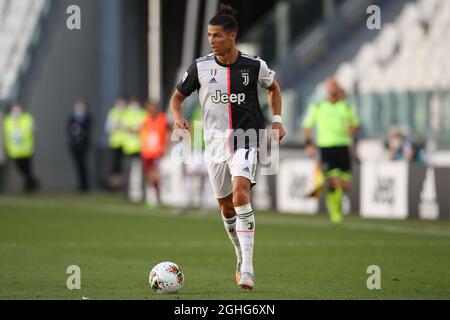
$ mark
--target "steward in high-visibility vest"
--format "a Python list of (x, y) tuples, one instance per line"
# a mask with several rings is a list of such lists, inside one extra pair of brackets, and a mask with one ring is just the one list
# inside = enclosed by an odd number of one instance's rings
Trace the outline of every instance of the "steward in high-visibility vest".
[(141, 141), (140, 130), (143, 122), (146, 116), (146, 112), (141, 107), (137, 101), (133, 101), (127, 108), (124, 114), (123, 119), (124, 127), (127, 132), (124, 140), (123, 147), (123, 151), (125, 155), (130, 156), (139, 155), (141, 148)]
[(124, 128), (123, 119), (126, 109), (126, 102), (123, 98), (119, 98), (116, 103), (114, 107), (108, 112), (106, 127), (106, 131), (109, 135), (108, 142), (111, 149), (121, 149), (126, 138), (127, 133)]
[(4, 134), (6, 151), (9, 158), (14, 159), (29, 158), (33, 156), (34, 152), (33, 117), (28, 113), (24, 112), (20, 112), (20, 114), (10, 114), (5, 117), (4, 122)]
[(8, 157), (13, 160), (26, 182), (24, 188), (25, 192), (31, 192), (38, 189), (38, 183), (33, 174), (32, 169), (32, 160), (35, 150), (35, 145), (33, 129), (34, 125), (33, 117), (28, 113), (24, 112), (20, 104), (18, 102), (12, 106), (11, 111), (4, 119), (3, 124), (5, 147)]
[(108, 178), (109, 186), (114, 190), (120, 189), (123, 179), (122, 174), (123, 170), (122, 166), (123, 154), (123, 145), (127, 137), (127, 132), (124, 125), (124, 116), (126, 109), (127, 103), (125, 99), (119, 96), (113, 108), (109, 111), (105, 128), (108, 135), (108, 141), (110, 157), (111, 160)]

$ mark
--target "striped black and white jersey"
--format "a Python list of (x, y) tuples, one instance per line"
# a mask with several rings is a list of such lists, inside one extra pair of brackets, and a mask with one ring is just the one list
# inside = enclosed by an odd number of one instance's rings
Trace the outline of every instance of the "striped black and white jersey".
[[(245, 132), (252, 129), (257, 132), (261, 129), (265, 129), (265, 121), (258, 98), (258, 85), (264, 88), (270, 87), (274, 80), (275, 72), (269, 69), (265, 61), (257, 57), (250, 56), (240, 52), (236, 62), (230, 65), (225, 65), (219, 62), (213, 54), (197, 59), (189, 68), (177, 88), (180, 93), (187, 97), (197, 90), (202, 110), (202, 117), (206, 149), (206, 153), (216, 157), (220, 155), (229, 155), (230, 151), (234, 151), (240, 148), (249, 148), (248, 142), (243, 146), (232, 137), (238, 132)], [(251, 142), (249, 147), (258, 147)]]

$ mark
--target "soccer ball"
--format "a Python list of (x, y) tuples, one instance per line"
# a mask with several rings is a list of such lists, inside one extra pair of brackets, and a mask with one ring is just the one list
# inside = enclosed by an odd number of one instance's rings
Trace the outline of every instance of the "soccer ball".
[(180, 268), (177, 264), (170, 262), (163, 262), (155, 266), (150, 272), (149, 281), (151, 289), (157, 293), (161, 294), (162, 293), (176, 293), (183, 286), (184, 282), (184, 276)]

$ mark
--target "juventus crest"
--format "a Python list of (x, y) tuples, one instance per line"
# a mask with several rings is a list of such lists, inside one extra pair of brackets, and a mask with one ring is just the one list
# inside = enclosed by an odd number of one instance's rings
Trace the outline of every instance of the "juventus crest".
[(241, 73), (242, 71), (243, 84), (244, 86), (248, 86), (249, 84), (249, 71), (247, 70), (242, 70)]

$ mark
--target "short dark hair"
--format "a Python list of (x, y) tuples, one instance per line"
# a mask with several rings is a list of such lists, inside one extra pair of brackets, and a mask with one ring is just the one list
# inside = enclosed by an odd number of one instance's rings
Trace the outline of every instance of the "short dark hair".
[(237, 14), (237, 11), (233, 9), (230, 5), (221, 4), (220, 9), (216, 16), (215, 16), (210, 20), (209, 25), (216, 26), (222, 26), (225, 32), (229, 33), (230, 32), (238, 32), (238, 23), (236, 18)]

